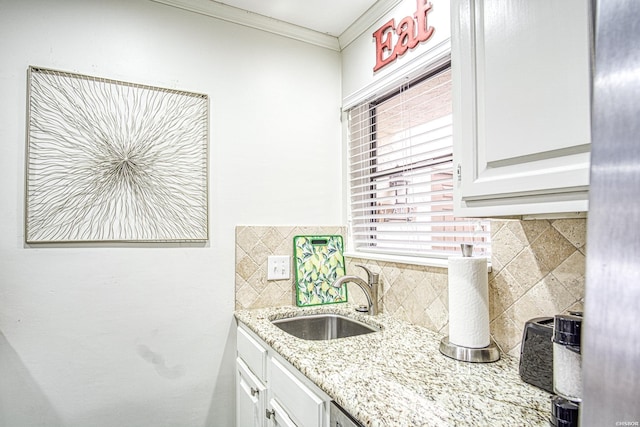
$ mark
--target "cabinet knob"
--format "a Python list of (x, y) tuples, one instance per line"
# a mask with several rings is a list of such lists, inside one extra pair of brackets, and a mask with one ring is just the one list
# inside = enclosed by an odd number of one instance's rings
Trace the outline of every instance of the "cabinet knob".
[(259, 394), (259, 390), (257, 388), (251, 387), (250, 390), (251, 396), (256, 396), (254, 395)]
[(272, 416), (275, 416), (275, 410), (271, 409), (272, 410), (267, 409), (266, 412), (266, 417), (267, 419), (271, 419)]

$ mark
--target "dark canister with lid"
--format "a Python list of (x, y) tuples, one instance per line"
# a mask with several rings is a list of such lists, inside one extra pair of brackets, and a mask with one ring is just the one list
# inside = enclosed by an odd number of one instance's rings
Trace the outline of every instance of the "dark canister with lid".
[(582, 396), (581, 349), (580, 351), (581, 336), (582, 313), (576, 312), (570, 312), (572, 313), (556, 315), (554, 319), (553, 352), (553, 387), (556, 394), (568, 400), (575, 402), (581, 402)]
[(558, 396), (553, 396), (551, 400), (552, 406), (550, 425), (552, 427), (578, 427), (579, 417), (579, 404), (570, 401)]

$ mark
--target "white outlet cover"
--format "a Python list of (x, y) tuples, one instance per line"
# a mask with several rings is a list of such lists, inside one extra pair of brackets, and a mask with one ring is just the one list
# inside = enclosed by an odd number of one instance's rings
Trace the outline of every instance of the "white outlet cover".
[(286, 255), (275, 255), (268, 257), (267, 268), (267, 280), (285, 280), (290, 278), (290, 257)]

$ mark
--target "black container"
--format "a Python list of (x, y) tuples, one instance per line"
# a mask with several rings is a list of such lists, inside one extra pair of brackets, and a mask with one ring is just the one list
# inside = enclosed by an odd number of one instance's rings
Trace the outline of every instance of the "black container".
[(579, 404), (565, 399), (559, 396), (554, 396), (551, 400), (552, 407), (551, 412), (550, 427), (579, 427)]
[(532, 319), (525, 323), (521, 347), (519, 370), (520, 376), (522, 380), (552, 394), (553, 392), (553, 349), (552, 342), (554, 326), (554, 317), (541, 317)]

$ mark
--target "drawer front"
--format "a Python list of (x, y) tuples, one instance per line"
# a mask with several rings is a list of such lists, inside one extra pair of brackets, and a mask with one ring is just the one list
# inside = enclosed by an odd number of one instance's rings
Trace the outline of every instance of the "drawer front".
[(275, 359), (270, 359), (270, 387), (272, 394), (283, 407), (296, 424), (302, 427), (320, 427), (324, 425), (325, 402), (317, 395), (290, 372), (288, 368)]
[(266, 382), (266, 370), (267, 350), (242, 327), (237, 328), (237, 349), (238, 355), (246, 364), (249, 368), (262, 382)]

